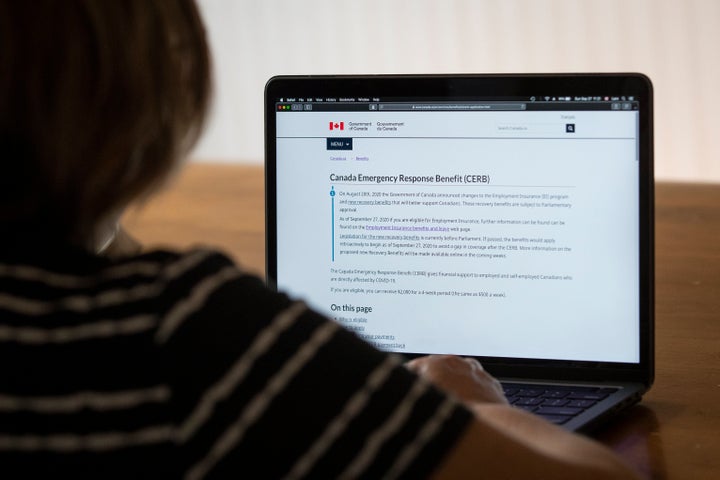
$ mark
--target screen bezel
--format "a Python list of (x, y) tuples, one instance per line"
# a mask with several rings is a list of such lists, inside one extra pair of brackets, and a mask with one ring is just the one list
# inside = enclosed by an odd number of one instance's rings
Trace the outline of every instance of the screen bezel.
[[(640, 361), (635, 363), (596, 362), (528, 359), (497, 357), (477, 357), (490, 372), (499, 377), (556, 378), (560, 372), (566, 380), (601, 381), (611, 380), (641, 382), (649, 389), (654, 377), (654, 202), (653, 145), (653, 93), (651, 79), (640, 73), (593, 73), (589, 74), (390, 75), (358, 76), (278, 76), (269, 80), (265, 89), (265, 139), (266, 277), (269, 288), (277, 289), (276, 264), (277, 241), (276, 206), (276, 104), (278, 99), (302, 95), (306, 97), (407, 97), (422, 92), (422, 97), (456, 99), (499, 97), (528, 97), (539, 92), (549, 96), (600, 94), (632, 96), (639, 102), (639, 244), (639, 313)], [(423, 354), (406, 354), (409, 358)]]

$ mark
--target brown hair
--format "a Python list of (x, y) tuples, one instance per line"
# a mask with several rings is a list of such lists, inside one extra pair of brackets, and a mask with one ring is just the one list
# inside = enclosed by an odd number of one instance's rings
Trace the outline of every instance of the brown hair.
[(0, 0), (0, 196), (0, 225), (20, 225), (54, 232), (67, 240), (78, 241), (94, 233), (100, 222), (132, 201), (156, 188), (195, 142), (202, 128), (210, 96), (210, 62), (204, 29), (196, 6), (192, 0), (34, 0), (30, 1)]

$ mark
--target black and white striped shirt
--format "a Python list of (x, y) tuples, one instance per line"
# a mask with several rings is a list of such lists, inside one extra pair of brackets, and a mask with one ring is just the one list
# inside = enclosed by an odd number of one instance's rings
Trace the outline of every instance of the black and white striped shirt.
[(283, 295), (267, 290), (259, 279), (246, 275), (224, 256), (211, 250), (196, 249), (182, 254), (158, 250), (128, 259), (113, 261), (70, 248), (3, 250), (0, 267), (0, 475), (114, 478), (189, 478), (237, 476), (248, 478), (422, 478), (436, 467), (467, 425), (471, 413), (404, 369), (396, 357), (379, 352), (335, 324)]

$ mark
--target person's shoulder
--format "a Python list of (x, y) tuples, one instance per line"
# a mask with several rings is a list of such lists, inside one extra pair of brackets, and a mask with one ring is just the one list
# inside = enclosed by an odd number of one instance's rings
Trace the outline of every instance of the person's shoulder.
[(220, 250), (209, 246), (196, 246), (185, 249), (153, 248), (133, 256), (118, 259), (117, 264), (123, 264), (143, 262), (150, 262), (156, 264), (163, 269), (171, 269), (183, 264), (190, 266), (203, 268), (215, 265), (235, 265), (234, 261), (227, 254)]
[[(156, 338), (162, 343), (174, 337), (193, 342), (199, 337), (220, 335), (221, 330), (231, 329), (240, 324), (257, 324), (257, 328), (261, 328), (263, 323), (290, 306), (291, 302), (287, 296), (272, 290), (255, 274), (244, 269), (225, 253), (215, 248), (196, 247), (183, 251), (154, 250), (137, 257), (135, 262), (147, 261), (158, 266), (154, 283), (163, 292), (158, 300), (163, 313)], [(175, 334), (183, 331), (194, 332), (188, 336)]]
[(215, 275), (222, 271), (224, 276), (241, 277), (246, 281), (253, 283), (261, 282), (252, 274), (247, 272), (226, 253), (213, 247), (197, 246), (183, 250), (157, 249), (149, 250), (135, 256), (123, 259), (111, 266), (111, 268), (128, 268), (132, 265), (145, 265), (147, 273), (154, 272), (158, 279), (167, 282), (179, 279), (194, 279), (199, 281), (206, 277)]

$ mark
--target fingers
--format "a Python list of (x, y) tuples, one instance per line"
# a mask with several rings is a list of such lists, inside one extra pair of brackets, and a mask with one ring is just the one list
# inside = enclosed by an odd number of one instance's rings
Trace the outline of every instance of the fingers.
[(484, 371), (484, 369), (481, 364), (477, 359), (470, 357), (463, 357), (462, 360), (463, 360), (470, 365), (471, 369), (475, 370)]
[(443, 389), (453, 394), (460, 399), (470, 403), (481, 402), (506, 403), (500, 383), (483, 369), (482, 365), (474, 358), (449, 355), (431, 355), (414, 359), (406, 363), (407, 368)]
[(451, 366), (460, 368), (465, 365), (469, 366), (471, 370), (485, 371), (477, 359), (470, 357), (461, 357), (453, 355), (446, 355), (434, 354), (412, 359), (405, 363), (405, 366), (409, 369), (413, 371), (431, 366)]

